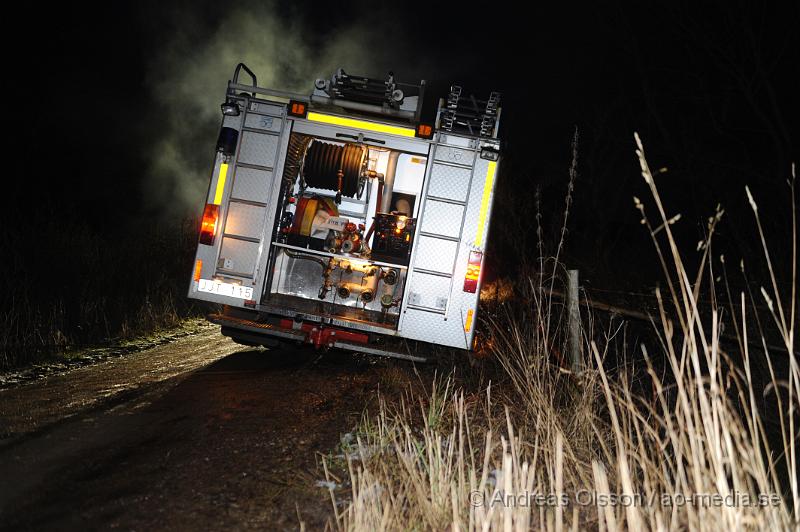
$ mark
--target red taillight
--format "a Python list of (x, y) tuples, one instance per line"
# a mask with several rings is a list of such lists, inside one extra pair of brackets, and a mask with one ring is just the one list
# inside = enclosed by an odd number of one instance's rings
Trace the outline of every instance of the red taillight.
[(219, 212), (219, 205), (207, 204), (204, 210), (201, 226), (200, 237), (200, 244), (213, 245), (214, 240), (217, 230), (217, 224)]
[(463, 292), (476, 293), (480, 276), (480, 272), (482, 259), (482, 253), (477, 251), (471, 251), (469, 257), (464, 283)]
[(307, 114), (307, 105), (306, 103), (294, 100), (290, 100), (288, 107), (288, 115), (298, 117), (305, 118)]
[(416, 137), (428, 139), (432, 138), (433, 134), (433, 127), (428, 124), (421, 123), (417, 125), (415, 133)]

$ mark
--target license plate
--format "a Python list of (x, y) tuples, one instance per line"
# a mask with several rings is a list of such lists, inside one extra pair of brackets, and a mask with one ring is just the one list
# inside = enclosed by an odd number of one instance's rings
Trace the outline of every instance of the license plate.
[(252, 300), (253, 288), (230, 283), (224, 283), (212, 280), (200, 279), (198, 285), (198, 291), (247, 300)]

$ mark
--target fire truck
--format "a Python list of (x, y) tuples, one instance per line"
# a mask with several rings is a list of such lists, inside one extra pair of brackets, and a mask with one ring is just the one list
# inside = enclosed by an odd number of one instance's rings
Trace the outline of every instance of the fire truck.
[(398, 83), (391, 72), (385, 79), (351, 75), (340, 69), (329, 79), (317, 79), (310, 95), (259, 87), (255, 73), (240, 63), (227, 86), (210, 183), (203, 212), (189, 298), (219, 304), (222, 310), (207, 317), (221, 327), (221, 333), (242, 344), (271, 346), (287, 341), (424, 362), (438, 346), (469, 350), (473, 349), (482, 271), (500, 155), (500, 95), (492, 91), (485, 100), (466, 95), (458, 85), (439, 101), (434, 123), (421, 121), (425, 81), (415, 84)]

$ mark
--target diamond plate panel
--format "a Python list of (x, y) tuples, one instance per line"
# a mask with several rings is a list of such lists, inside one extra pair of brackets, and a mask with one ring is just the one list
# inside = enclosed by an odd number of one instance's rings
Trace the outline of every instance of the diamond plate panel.
[(236, 169), (233, 187), (231, 197), (234, 198), (264, 203), (268, 202), (273, 173), (268, 171), (251, 168), (237, 167)]
[[(464, 293), (459, 280), (463, 279), (463, 272), (457, 271), (453, 281), (445, 314), (441, 314), (441, 309), (426, 310), (406, 307), (403, 312), (399, 329), (400, 336), (464, 349), (470, 347), (475, 329), (475, 317), (473, 317), (473, 325), (469, 333), (464, 330), (467, 314), (470, 309), (476, 310), (477, 302), (477, 294)], [(412, 275), (419, 273), (415, 271)]]
[(262, 235), (266, 219), (266, 208), (242, 203), (230, 200), (225, 229), (225, 233), (235, 235), (258, 239), (260, 240)]
[(428, 194), (432, 196), (464, 202), (466, 201), (470, 183), (471, 172), (470, 169), (440, 164), (434, 164), (431, 171), (430, 182), (428, 190)]
[(462, 349), (467, 348), (468, 337), (464, 332), (461, 320), (453, 319), (438, 313), (412, 308), (408, 308), (403, 316), (402, 321), (400, 336), (404, 337)]
[(282, 116), (283, 111), (285, 108), (285, 106), (272, 104), (261, 101), (258, 102), (254, 101), (250, 101), (249, 111), (272, 115), (277, 116)]
[(223, 118), (223, 124), (222, 122), (223, 127), (227, 127), (235, 129), (240, 131), (242, 124), (242, 116), (241, 114), (237, 116), (225, 115)]
[(454, 262), (458, 246), (457, 242), (429, 236), (420, 235), (416, 244), (417, 248), (414, 266), (416, 268), (449, 274), (452, 274)]
[(242, 136), (238, 161), (244, 163), (272, 168), (275, 162), (279, 137), (275, 135), (245, 131)]
[(469, 148), (476, 141), (473, 139), (471, 139), (454, 135), (441, 134), (440, 139), (440, 144), (446, 144), (459, 147)]
[(254, 272), (259, 253), (259, 244), (227, 237), (223, 237), (221, 249), (218, 261), (217, 271), (246, 277), (252, 277)]
[[(461, 241), (473, 248), (478, 231), (478, 226), (480, 218), (480, 211), (483, 201), (484, 189), (487, 183), (488, 172), (489, 168), (489, 161), (482, 159), (477, 159), (474, 171), (474, 177), (466, 209), (465, 224), (462, 233)], [(497, 182), (496, 172), (492, 184), (492, 188), (489, 192), (487, 205), (488, 209), (484, 222), (484, 228), (483, 241), (480, 247), (481, 250), (485, 249), (488, 235), (488, 225), (492, 216), (492, 210), (493, 192)]]
[(437, 144), (434, 158), (441, 161), (458, 164), (472, 166), (475, 158), (475, 152), (473, 151), (457, 148), (439, 145)]
[(258, 129), (268, 131), (278, 132), (281, 130), (282, 120), (278, 117), (256, 114), (250, 113), (245, 116), (245, 127)]
[(417, 272), (413, 272), (407, 295), (409, 304), (443, 311), (446, 308), (450, 290), (451, 282), (451, 278)]
[(422, 218), (421, 230), (424, 232), (456, 238), (460, 237), (463, 219), (464, 208), (462, 205), (454, 204), (428, 199), (425, 204), (424, 212)]

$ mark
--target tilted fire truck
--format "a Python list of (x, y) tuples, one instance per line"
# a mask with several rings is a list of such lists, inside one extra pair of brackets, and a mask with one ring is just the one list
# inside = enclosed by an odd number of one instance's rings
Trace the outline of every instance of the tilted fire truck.
[[(425, 81), (413, 86), (393, 80), (354, 76), (339, 70), (329, 79), (317, 79), (312, 94), (304, 95), (258, 87), (256, 75), (240, 63), (227, 87), (211, 179), (203, 215), (189, 298), (225, 305), (223, 312), (210, 315), (209, 320), (220, 325), (223, 334), (243, 344), (268, 345), (284, 340), (421, 361), (434, 345), (471, 350), (475, 333), (482, 264), (487, 242), (499, 156), (499, 94), (493, 92), (484, 101), (463, 94), (457, 85), (438, 103), (435, 124), (420, 122)], [(251, 84), (238, 81), (242, 70), (248, 74)]]

